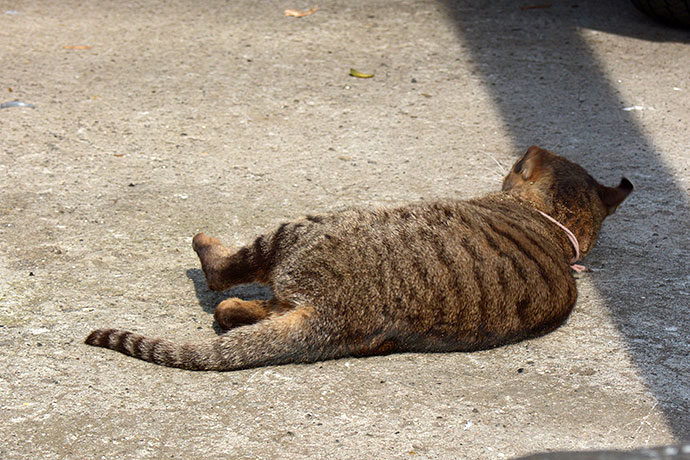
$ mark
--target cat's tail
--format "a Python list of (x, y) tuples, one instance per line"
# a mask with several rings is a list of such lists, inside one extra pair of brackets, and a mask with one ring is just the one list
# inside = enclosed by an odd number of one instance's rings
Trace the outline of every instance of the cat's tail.
[(192, 370), (206, 370), (225, 371), (269, 365), (315, 361), (347, 355), (324, 334), (314, 327), (314, 310), (310, 307), (301, 307), (282, 315), (275, 316), (255, 324), (236, 328), (215, 339), (194, 343), (178, 344), (166, 339), (148, 337), (119, 329), (101, 329), (93, 331), (85, 340), (86, 344), (112, 349), (133, 357), (161, 365)]

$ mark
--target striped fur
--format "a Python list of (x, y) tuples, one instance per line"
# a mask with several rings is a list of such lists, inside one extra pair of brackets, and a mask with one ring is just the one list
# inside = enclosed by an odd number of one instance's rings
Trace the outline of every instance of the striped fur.
[(591, 250), (604, 218), (615, 210), (633, 188), (625, 178), (616, 189), (600, 185), (579, 166), (540, 148), (531, 147), (505, 178), (502, 192), (467, 201), (452, 200), (412, 204), (392, 209), (351, 209), (330, 215), (310, 216), (283, 225), (235, 252), (226, 248), (217, 240), (200, 233), (192, 241), (211, 289), (222, 290), (241, 283), (256, 282), (270, 284), (276, 298), (270, 301), (225, 300), (215, 312), (219, 326), (229, 330), (214, 340), (184, 345), (114, 329), (92, 331), (85, 343), (108, 348), (157, 364), (195, 370), (229, 370), (269, 365), (406, 351), (471, 351), (502, 345), (548, 333), (566, 320), (576, 302), (577, 290), (568, 264), (575, 252), (564, 231), (537, 212), (541, 210), (565, 225), (577, 236), (583, 255)]

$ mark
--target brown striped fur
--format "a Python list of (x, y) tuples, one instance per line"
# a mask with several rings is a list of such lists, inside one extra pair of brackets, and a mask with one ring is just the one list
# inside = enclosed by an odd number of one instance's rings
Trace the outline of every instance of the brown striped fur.
[(502, 345), (548, 333), (564, 322), (575, 304), (577, 291), (568, 263), (575, 252), (564, 231), (536, 211), (548, 213), (575, 233), (584, 256), (591, 250), (603, 221), (633, 190), (626, 178), (615, 188), (601, 186), (582, 167), (538, 147), (530, 147), (504, 180), (503, 191), (467, 201), (450, 200), (412, 204), (392, 209), (351, 209), (329, 215), (311, 216), (285, 224), (235, 252), (224, 247), (218, 240), (198, 233), (192, 241), (211, 289), (221, 291), (241, 283), (256, 282), (270, 284), (276, 299), (265, 301), (224, 300), (218, 307), (214, 318), (227, 331), (214, 340), (181, 345), (116, 329), (95, 330), (86, 340), (87, 344), (109, 348), (158, 364), (196, 370), (229, 370), (276, 364), (306, 362), (348, 356), (361, 356), (408, 351), (471, 351)]

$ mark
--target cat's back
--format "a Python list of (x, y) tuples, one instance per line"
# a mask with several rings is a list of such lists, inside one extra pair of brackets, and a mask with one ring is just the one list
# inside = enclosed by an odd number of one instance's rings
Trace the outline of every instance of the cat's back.
[(499, 193), (468, 201), (450, 200), (415, 203), (391, 209), (349, 209), (332, 215), (307, 217), (301, 224), (307, 227), (302, 238), (295, 238), (294, 245), (280, 268), (286, 277), (315, 288), (334, 289), (338, 286), (360, 284), (365, 292), (375, 282), (378, 291), (390, 292), (405, 287), (409, 289), (413, 286), (423, 293), (433, 292), (436, 285), (445, 290), (458, 289), (468, 285), (468, 279), (503, 286), (518, 284), (530, 286), (536, 283), (535, 277), (546, 282), (553, 282), (560, 278), (570, 279), (566, 256), (559, 242), (535, 215), (535, 211), (506, 194)]
[(342, 259), (348, 263), (361, 259), (376, 261), (381, 258), (391, 258), (394, 254), (405, 253), (432, 256), (428, 251), (434, 247), (441, 253), (440, 247), (464, 249), (470, 253), (475, 245), (494, 251), (496, 255), (506, 256), (518, 249), (542, 247), (542, 252), (558, 253), (558, 246), (551, 231), (545, 231), (543, 224), (536, 211), (508, 194), (497, 193), (471, 200), (444, 200), (413, 203), (393, 208), (354, 208), (327, 215), (307, 217), (294, 223), (295, 233), (291, 250), (294, 259), (304, 262), (312, 258), (330, 258), (334, 263)]
[(299, 298), (329, 312), (330, 318), (337, 321), (336, 315), (341, 315), (344, 327), (360, 334), (374, 333), (378, 330), (396, 330), (396, 337), (407, 337), (406, 349), (428, 349), (435, 337), (444, 337), (433, 343), (432, 349), (476, 349), (543, 332), (545, 317), (555, 314), (554, 327), (565, 319), (575, 301), (576, 291), (560, 241), (546, 230), (533, 211), (506, 194), (500, 193), (469, 201), (452, 200), (412, 204), (392, 209), (351, 209), (335, 215), (310, 218), (309, 237), (296, 245), (280, 266), (274, 278), (276, 289)]

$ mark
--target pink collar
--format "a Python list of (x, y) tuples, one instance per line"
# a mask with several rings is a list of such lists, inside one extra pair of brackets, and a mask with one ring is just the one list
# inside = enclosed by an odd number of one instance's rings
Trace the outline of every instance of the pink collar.
[(577, 239), (573, 233), (566, 227), (555, 219), (549, 215), (541, 211), (537, 211), (549, 220), (554, 223), (561, 228), (565, 232), (573, 246), (575, 250), (575, 256), (571, 259), (570, 263), (570, 267), (574, 270), (579, 273), (585, 270), (586, 266), (575, 264), (579, 258), (579, 244)]

